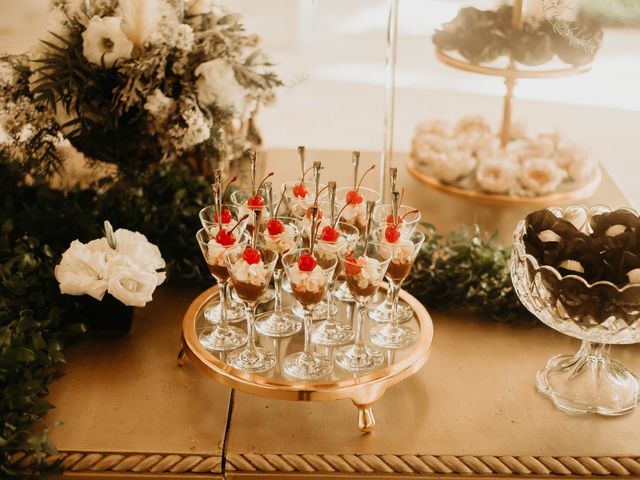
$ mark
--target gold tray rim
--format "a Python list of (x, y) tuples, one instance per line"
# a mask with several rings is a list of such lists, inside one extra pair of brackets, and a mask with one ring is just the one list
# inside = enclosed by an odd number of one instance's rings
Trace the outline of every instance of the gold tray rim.
[(404, 290), (400, 290), (400, 296), (415, 312), (420, 328), (419, 342), (412, 347), (412, 353), (397, 363), (366, 375), (338, 381), (324, 382), (298, 382), (267, 378), (257, 374), (249, 374), (238, 370), (228, 365), (207, 351), (199, 342), (195, 328), (195, 320), (199, 311), (209, 300), (218, 295), (218, 288), (215, 284), (194, 299), (184, 315), (182, 329), (182, 345), (187, 356), (196, 367), (215, 380), (230, 387), (249, 393), (268, 398), (303, 401), (315, 401), (345, 399), (350, 399), (359, 404), (370, 404), (379, 399), (387, 388), (396, 384), (415, 373), (424, 365), (430, 356), (434, 332), (432, 319), (426, 308), (414, 297)]
[(415, 159), (411, 154), (406, 161), (406, 167), (413, 176), (423, 184), (450, 195), (464, 198), (487, 205), (502, 206), (516, 205), (521, 206), (545, 206), (575, 202), (589, 198), (597, 191), (602, 179), (601, 165), (597, 165), (590, 179), (570, 190), (558, 191), (545, 195), (530, 197), (487, 193), (477, 190), (467, 189), (446, 184), (426, 174), (417, 167)]
[(584, 65), (576, 66), (568, 66), (564, 68), (545, 69), (528, 69), (508, 68), (492, 67), (485, 65), (474, 64), (460, 59), (453, 56), (440, 49), (436, 48), (436, 57), (439, 61), (448, 66), (462, 71), (475, 73), (484, 75), (500, 77), (535, 79), (544, 79), (561, 78), (583, 74), (591, 70), (593, 63), (590, 62)]

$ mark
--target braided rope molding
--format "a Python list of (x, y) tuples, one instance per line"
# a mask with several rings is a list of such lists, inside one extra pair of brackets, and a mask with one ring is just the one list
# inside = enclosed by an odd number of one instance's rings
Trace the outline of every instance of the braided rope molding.
[(584, 477), (586, 475), (611, 476), (640, 476), (640, 457), (592, 457), (510, 456), (398, 455), (385, 455), (363, 454), (358, 455), (338, 454), (266, 454), (248, 453), (227, 455), (225, 471), (257, 472), (336, 473), (436, 474), (467, 475), (521, 475), (542, 476), (555, 475)]
[[(177, 455), (179, 454), (149, 454), (98, 453), (76, 452), (62, 452), (56, 455), (48, 455), (44, 461), (51, 465), (58, 462), (60, 469), (75, 472), (102, 472), (165, 473), (222, 473), (222, 456)], [(16, 466), (27, 467), (35, 462), (36, 458), (33, 454), (28, 454), (24, 452), (16, 452), (11, 459), (11, 463)]]

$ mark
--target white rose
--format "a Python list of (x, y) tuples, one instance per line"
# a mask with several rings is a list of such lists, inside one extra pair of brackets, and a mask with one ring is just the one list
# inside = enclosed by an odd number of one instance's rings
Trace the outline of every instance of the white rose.
[(157, 285), (158, 280), (155, 274), (133, 267), (121, 265), (116, 265), (111, 269), (107, 292), (127, 306), (144, 307), (146, 303), (152, 300), (152, 295)]
[(237, 112), (241, 110), (242, 103), (245, 96), (245, 92), (242, 86), (237, 82), (233, 68), (227, 61), (217, 59), (200, 64), (196, 69), (195, 73), (198, 78), (196, 82), (196, 87), (198, 98), (198, 102), (202, 105), (209, 105), (214, 104), (223, 109), (231, 109)]
[(455, 151), (432, 157), (429, 163), (435, 177), (444, 182), (448, 183), (452, 183), (472, 172), (476, 165), (476, 160), (469, 152), (463, 151)]
[(129, 261), (129, 265), (154, 274), (157, 279), (157, 285), (163, 283), (166, 277), (165, 272), (157, 272), (167, 266), (161, 255), (159, 248), (148, 241), (145, 235), (125, 229), (117, 229), (114, 233), (116, 241), (116, 249), (115, 254), (126, 257)]
[(473, 131), (471, 132), (464, 132), (457, 135), (456, 140), (459, 150), (463, 150), (476, 152), (484, 150), (491, 147), (494, 138), (491, 134), (482, 133), (478, 131)]
[(143, 108), (148, 111), (152, 115), (161, 121), (167, 118), (175, 109), (175, 101), (171, 98), (167, 97), (160, 89), (156, 89), (148, 96)]
[(466, 134), (473, 134), (481, 136), (490, 136), (492, 135), (490, 127), (484, 118), (480, 116), (468, 116), (461, 119), (458, 123), (455, 128), (455, 135)]
[(513, 162), (506, 160), (497, 158), (482, 162), (479, 166), (476, 172), (476, 181), (478, 185), (482, 190), (494, 193), (507, 193), (514, 185), (517, 178), (517, 169)]
[(60, 262), (55, 268), (54, 275), (59, 284), (61, 293), (72, 295), (88, 295), (98, 300), (102, 299), (108, 287), (108, 255), (110, 249), (105, 239), (93, 241), (86, 245), (77, 240), (73, 241), (64, 253)]
[(557, 164), (567, 171), (572, 180), (577, 181), (583, 181), (591, 176), (596, 165), (596, 163), (592, 155), (590, 155), (588, 151), (575, 144), (567, 144), (559, 149), (556, 159)]
[(97, 65), (102, 66), (103, 60), (105, 67), (111, 68), (118, 59), (130, 59), (133, 48), (133, 44), (124, 33), (121, 27), (121, 19), (118, 17), (103, 17), (93, 16), (86, 29), (82, 34), (83, 40), (83, 53), (88, 61)]
[(556, 190), (564, 178), (564, 174), (563, 170), (559, 168), (553, 160), (542, 158), (535, 158), (527, 160), (523, 163), (520, 175), (520, 180), (523, 186), (528, 189), (537, 194), (544, 194), (552, 192)]
[(429, 134), (433, 134), (443, 136), (451, 136), (451, 128), (445, 121), (441, 120), (431, 120), (422, 122), (417, 125), (415, 131), (415, 137), (419, 137), (423, 135)]

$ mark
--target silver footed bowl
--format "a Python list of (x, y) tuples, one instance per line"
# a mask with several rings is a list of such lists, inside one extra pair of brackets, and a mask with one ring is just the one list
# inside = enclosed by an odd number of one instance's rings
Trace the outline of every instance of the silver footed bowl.
[[(545, 324), (562, 333), (582, 340), (582, 345), (576, 355), (560, 355), (552, 357), (545, 368), (539, 371), (536, 377), (536, 386), (540, 392), (550, 397), (559, 408), (575, 413), (597, 413), (605, 415), (618, 415), (630, 412), (636, 405), (638, 394), (638, 383), (634, 375), (618, 362), (609, 357), (610, 344), (629, 344), (640, 342), (640, 284), (599, 280), (589, 281), (573, 271), (540, 263), (538, 258), (554, 256), (554, 251), (542, 253), (538, 248), (542, 245), (536, 231), (522, 219), (514, 231), (510, 270), (515, 291), (526, 308)], [(563, 208), (553, 207), (547, 209), (560, 221), (553, 226), (553, 217), (545, 218), (543, 228), (560, 233), (557, 251), (562, 251), (565, 240), (576, 236), (593, 235), (594, 229), (602, 230), (602, 221), (613, 209), (603, 206), (586, 207), (580, 205)], [(604, 270), (608, 264), (599, 258), (599, 240), (593, 238), (593, 247), (578, 253), (579, 262), (567, 266), (577, 270), (583, 269), (582, 262), (589, 271), (596, 271), (596, 278), (606, 277)], [(628, 225), (624, 240), (632, 242), (640, 239), (640, 222), (637, 211), (629, 209), (616, 210), (616, 218), (636, 220)], [(617, 246), (618, 256), (622, 262), (624, 247)], [(602, 242), (614, 242), (613, 237), (604, 236)], [(571, 222), (578, 232), (563, 220)]]

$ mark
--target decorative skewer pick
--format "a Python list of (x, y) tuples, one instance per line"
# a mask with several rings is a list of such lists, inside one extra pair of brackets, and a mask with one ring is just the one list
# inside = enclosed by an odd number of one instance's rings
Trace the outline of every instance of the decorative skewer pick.
[(254, 196), (257, 194), (256, 189), (256, 165), (257, 155), (255, 151), (253, 150), (249, 150), (249, 156), (251, 164), (251, 175), (252, 195)]
[(330, 181), (327, 186), (328, 192), (328, 197), (330, 217), (330, 225), (334, 226), (335, 220), (335, 208), (336, 190), (336, 186), (337, 186), (335, 181)]
[(266, 191), (266, 195), (267, 207), (269, 214), (270, 218), (274, 218), (275, 217), (274, 213), (273, 194), (272, 184), (269, 180), (269, 182), (264, 182), (263, 187), (264, 187)]
[(317, 161), (313, 163), (313, 164), (314, 186), (315, 184), (315, 196), (316, 202), (319, 193), (320, 173), (322, 166), (321, 162)]
[(318, 225), (317, 221), (318, 213), (319, 209), (317, 205), (313, 205), (310, 209), (311, 224), (310, 227), (310, 244), (309, 248), (310, 254), (313, 254), (317, 233)]
[(280, 209), (280, 207), (285, 197), (285, 195), (287, 188), (286, 184), (283, 184), (280, 198), (273, 214), (273, 217), (277, 217)]
[(360, 156), (360, 152), (358, 151), (353, 151), (352, 155), (353, 173), (354, 180), (353, 181), (354, 190), (356, 190), (358, 185), (358, 175)]
[(392, 191), (391, 196), (391, 200), (392, 216), (394, 225), (398, 224), (400, 200), (400, 193), (397, 191)]
[(298, 149), (297, 147), (300, 162), (301, 172), (301, 181), (304, 181), (305, 169), (305, 147), (303, 146), (298, 146)]
[(369, 199), (366, 203), (366, 224), (364, 236), (364, 244), (363, 255), (367, 256), (366, 255), (367, 250), (369, 241), (369, 237), (371, 229), (372, 220), (373, 212), (375, 205), (375, 201)]
[(259, 232), (262, 218), (262, 209), (254, 210), (254, 227), (251, 238), (251, 247), (255, 249), (257, 246), (259, 236)]
[(219, 168), (217, 168), (212, 171), (212, 182), (215, 183), (222, 183), (222, 170)]
[(222, 209), (221, 192), (222, 186), (220, 182), (216, 182), (211, 184), (213, 194), (213, 198), (214, 214), (217, 218), (217, 222), (220, 228), (222, 223)]
[(398, 172), (396, 167), (391, 167), (390, 169), (389, 167), (389, 172), (390, 182), (391, 192), (396, 192), (397, 188), (397, 176)]

